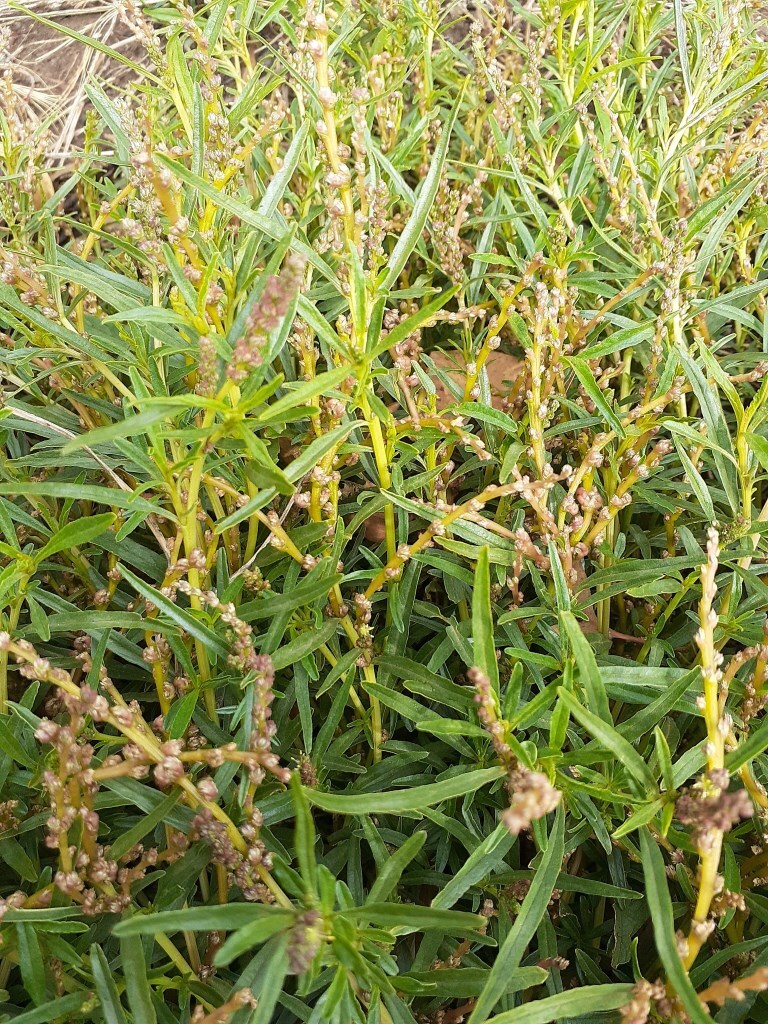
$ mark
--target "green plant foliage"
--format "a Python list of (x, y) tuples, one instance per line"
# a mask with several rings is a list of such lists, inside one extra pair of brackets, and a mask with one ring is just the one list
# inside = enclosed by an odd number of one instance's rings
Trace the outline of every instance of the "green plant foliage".
[(512, 2), (217, 0), (193, 5), (155, 0), (124, 5), (142, 54), (84, 40), (132, 76), (126, 86), (92, 82), (80, 150), (54, 162), (25, 92), (9, 78), (0, 97), (0, 437), (0, 1022), (72, 1024), (647, 1024), (763, 1024), (768, 1018), (768, 780), (766, 526), (768, 522), (767, 59), (764, 11), (740, 0)]

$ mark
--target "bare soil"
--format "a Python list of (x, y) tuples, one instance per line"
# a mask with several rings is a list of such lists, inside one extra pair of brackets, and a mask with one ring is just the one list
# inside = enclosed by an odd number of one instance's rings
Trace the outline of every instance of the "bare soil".
[[(8, 7), (0, 0), (0, 71), (10, 71), (15, 93), (37, 122), (50, 122), (51, 139), (49, 156), (63, 161), (80, 142), (87, 99), (84, 86), (90, 81), (108, 82), (110, 88), (117, 90), (131, 83), (135, 74), (118, 61), (68, 36), (55, 27)], [(26, 5), (31, 12), (64, 28), (97, 39), (135, 61), (141, 61), (141, 48), (134, 38), (131, 28), (121, 20), (117, 5), (110, 0), (27, 0)]]
[[(494, 408), (501, 408), (503, 399), (509, 394), (509, 383), (518, 378), (522, 365), (521, 360), (514, 356), (497, 350), (490, 353), (485, 365), (487, 370)], [(450, 351), (433, 351), (430, 356), (438, 368), (444, 370), (462, 389), (466, 379), (466, 372), (457, 353)], [(437, 405), (441, 410), (455, 400), (446, 387), (438, 378), (434, 380), (437, 393)]]

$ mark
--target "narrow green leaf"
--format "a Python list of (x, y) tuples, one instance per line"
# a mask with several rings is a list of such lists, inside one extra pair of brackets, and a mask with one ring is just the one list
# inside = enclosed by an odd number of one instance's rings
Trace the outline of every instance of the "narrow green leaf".
[(492, 874), (514, 844), (516, 840), (504, 825), (499, 825), (472, 853), (442, 890), (432, 899), (431, 906), (438, 909), (450, 909), (466, 893), (469, 888)]
[(287, 668), (316, 650), (331, 639), (337, 631), (338, 627), (337, 621), (330, 620), (323, 623), (320, 627), (308, 630), (290, 642), (281, 646), (272, 656), (273, 665), (276, 670)]
[[(81, 501), (88, 501), (108, 506), (152, 513), (160, 511), (159, 507), (129, 491), (104, 486), (58, 480), (41, 481), (28, 481), (0, 484), (0, 495), (7, 495), (17, 498), (21, 495), (26, 496), (38, 496)], [(163, 509), (163, 515), (175, 522), (174, 514)]]
[(20, 970), (25, 990), (37, 1007), (45, 1003), (46, 997), (46, 973), (37, 933), (30, 923), (16, 923), (16, 928)]
[(634, 986), (626, 983), (586, 985), (580, 989), (570, 989), (542, 999), (530, 1002), (490, 1018), (488, 1024), (549, 1024), (588, 1015), (591, 1021), (594, 1013), (618, 1009), (630, 1003), (633, 997)]
[(568, 357), (563, 359), (574, 372), (587, 395), (596, 407), (597, 411), (611, 427), (619, 438), (624, 438), (626, 433), (619, 419), (609, 405), (604, 394), (598, 386), (586, 361), (576, 357)]
[(711, 1017), (699, 999), (678, 953), (674, 916), (662, 854), (657, 842), (647, 829), (643, 828), (640, 833), (640, 845), (646, 892), (657, 950), (669, 981), (694, 1024), (711, 1024)]
[(621, 736), (613, 726), (584, 708), (575, 697), (561, 686), (558, 690), (559, 697), (568, 707), (571, 713), (601, 745), (611, 752), (626, 769), (631, 779), (643, 794), (650, 795), (656, 793), (656, 783), (653, 775), (643, 759), (630, 743)]
[(78, 1013), (86, 1002), (91, 1000), (92, 996), (89, 991), (73, 993), (59, 997), (33, 1009), (28, 1010), (13, 1018), (14, 1024), (48, 1024), (52, 1021), (74, 1019), (73, 1015)]
[(159, 611), (192, 637), (202, 642), (210, 650), (225, 658), (228, 653), (228, 647), (213, 631), (196, 618), (194, 612), (185, 610), (155, 589), (148, 585), (121, 564), (120, 571), (125, 580), (143, 597), (157, 607)]
[(291, 778), (291, 793), (295, 811), (294, 826), (295, 850), (300, 872), (308, 892), (316, 892), (316, 864), (314, 848), (315, 842), (315, 830), (312, 815), (304, 788), (301, 783), (298, 772), (294, 772)]
[(393, 853), (389, 856), (383, 866), (379, 871), (367, 897), (366, 903), (381, 903), (390, 897), (395, 891), (403, 871), (420, 852), (427, 837), (427, 833), (423, 831), (417, 831), (411, 836)]
[(761, 754), (768, 750), (768, 720), (764, 720), (756, 729), (751, 730), (746, 740), (741, 742), (736, 749), (726, 754), (725, 765), (728, 771), (732, 774)]
[[(487, 979), (489, 970), (470, 967), (455, 968), (442, 968), (437, 972), (411, 972), (398, 976), (398, 987), (411, 994), (444, 998), (469, 998), (479, 995)], [(504, 995), (531, 989), (544, 983), (549, 975), (547, 970), (536, 967), (523, 967), (508, 973)]]
[(33, 771), (37, 769), (36, 761), (27, 752), (14, 733), (10, 724), (11, 720), (6, 716), (0, 716), (0, 749), (2, 753), (12, 758), (24, 767)]
[(270, 220), (275, 214), (278, 204), (282, 198), (292, 178), (302, 154), (310, 128), (310, 120), (305, 118), (300, 125), (285, 155), (282, 159), (282, 165), (272, 179), (257, 209), (257, 215)]
[(559, 612), (568, 611), (571, 606), (570, 595), (562, 564), (558, 552), (556, 544), (553, 540), (549, 540), (547, 545), (556, 598), (556, 605)]
[(664, 805), (661, 800), (654, 800), (643, 806), (633, 813), (619, 826), (612, 832), (612, 838), (616, 840), (635, 831), (653, 820), (659, 813), (662, 809)]
[(160, 932), (233, 930), (274, 914), (285, 913), (285, 909), (272, 905), (243, 903), (226, 905), (199, 906), (178, 910), (156, 912), (149, 914), (139, 914), (118, 923), (113, 930), (113, 934), (119, 938), (136, 935), (152, 935)]
[(768, 471), (768, 440), (758, 434), (752, 433), (747, 433), (747, 443), (750, 450), (755, 456), (760, 465), (764, 470)]
[(489, 679), (494, 693), (498, 694), (499, 684), (498, 665), (494, 638), (493, 619), (490, 591), (490, 568), (488, 547), (484, 546), (479, 551), (475, 572), (472, 605), (472, 627), (474, 663)]
[(307, 795), (310, 802), (321, 809), (341, 814), (395, 814), (411, 812), (471, 793), (499, 779), (505, 772), (499, 767), (469, 771), (438, 783), (432, 783), (384, 793), (368, 793), (360, 795), (323, 793), (317, 790), (308, 790)]
[(105, 1024), (128, 1024), (108, 961), (100, 946), (92, 944), (90, 954), (91, 968), (101, 1009), (105, 1020)]
[(161, 421), (174, 418), (183, 408), (181, 405), (177, 406), (170, 405), (146, 410), (135, 415), (126, 417), (108, 425), (88, 431), (70, 440), (63, 446), (62, 452), (65, 456), (85, 447), (93, 447), (99, 444), (111, 441), (117, 438), (134, 438), (144, 433), (146, 428)]
[(587, 696), (587, 703), (593, 714), (612, 726), (613, 722), (608, 699), (602, 677), (593, 650), (574, 615), (569, 611), (562, 611), (559, 616), (561, 628), (566, 632), (573, 652), (579, 677)]
[(499, 950), (487, 981), (469, 1018), (469, 1024), (482, 1024), (488, 1017), (505, 991), (508, 974), (519, 967), (528, 945), (534, 936), (546, 912), (561, 867), (564, 854), (564, 839), (565, 817), (562, 802), (556, 813), (553, 827), (550, 833), (546, 849), (540, 862), (533, 881), (512, 927)]
[(265, 918), (254, 921), (237, 930), (234, 934), (230, 936), (216, 954), (214, 963), (218, 966), (226, 966), (242, 954), (265, 942), (274, 935), (289, 928), (295, 918), (295, 914), (289, 910), (281, 908), (280, 912)]
[(164, 719), (164, 723), (166, 731), (172, 740), (180, 739), (187, 730), (199, 698), (199, 691), (194, 689), (173, 702)]
[(392, 288), (417, 244), (421, 235), (438, 191), (453, 129), (464, 95), (464, 87), (462, 87), (447, 118), (443, 123), (441, 135), (433, 153), (427, 174), (422, 183), (410, 216), (390, 256), (384, 276), (379, 286), (381, 291), (386, 292)]
[(684, 10), (682, 0), (674, 0), (675, 27), (677, 40), (677, 47), (681, 71), (687, 99), (691, 100), (693, 92), (688, 54), (687, 31)]
[(579, 351), (579, 358), (591, 360), (600, 358), (639, 344), (653, 337), (654, 329), (653, 323), (645, 323), (612, 332), (603, 340)]
[(713, 522), (716, 518), (715, 509), (710, 491), (700, 474), (680, 443), (674, 438), (674, 444), (686, 474), (688, 484), (696, 497), (708, 521)]
[(298, 407), (305, 405), (318, 395), (326, 393), (344, 380), (349, 374), (349, 366), (343, 366), (321, 374), (308, 381), (304, 381), (296, 387), (286, 388), (286, 395), (265, 408), (256, 419), (262, 423), (275, 424)]
[(400, 904), (392, 902), (376, 903), (367, 902), (362, 906), (336, 912), (339, 917), (356, 919), (373, 922), (388, 928), (397, 928), (404, 934), (409, 932), (435, 930), (450, 934), (472, 934), (484, 928), (487, 922), (481, 915), (451, 910), (445, 910), (409, 904)]
[(82, 517), (66, 524), (36, 553), (36, 561), (40, 562), (56, 553), (86, 544), (90, 540), (98, 536), (110, 527), (116, 518), (111, 512), (90, 517)]
[(434, 299), (425, 305), (415, 313), (408, 317), (388, 332), (383, 340), (377, 342), (369, 353), (369, 358), (375, 358), (405, 339), (418, 330), (456, 295), (459, 290), (459, 286), (454, 286), (442, 292)]
[(140, 842), (160, 823), (166, 821), (169, 813), (181, 799), (182, 793), (181, 789), (175, 788), (158, 803), (155, 809), (146, 813), (135, 826), (120, 834), (110, 848), (110, 854), (116, 861)]
[(127, 936), (120, 939), (121, 958), (126, 987), (127, 1000), (135, 1022), (143, 1024), (156, 1024), (157, 1018), (152, 1001), (151, 991), (147, 975), (147, 968), (142, 941), (138, 936)]
[(288, 936), (278, 934), (260, 951), (265, 955), (259, 958), (257, 972), (250, 984), (257, 998), (257, 1006), (250, 1018), (248, 1024), (274, 1024), (274, 1011), (281, 994), (289, 968), (289, 961), (287, 952)]

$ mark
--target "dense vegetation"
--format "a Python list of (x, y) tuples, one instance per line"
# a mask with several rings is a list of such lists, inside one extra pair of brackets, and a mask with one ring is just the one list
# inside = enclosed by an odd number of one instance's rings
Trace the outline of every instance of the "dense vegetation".
[(127, 0), (124, 15), (147, 54), (124, 95), (92, 82), (82, 147), (62, 169), (46, 160), (46, 136), (6, 79), (0, 117), (0, 363), (4, 393), (0, 474), (0, 1020), (126, 1024), (474, 1024), (764, 1022), (768, 1017), (768, 722), (767, 717), (768, 321), (766, 317), (768, 66), (759, 6), (739, 0), (476, 3), (231, 1), (189, 6)]

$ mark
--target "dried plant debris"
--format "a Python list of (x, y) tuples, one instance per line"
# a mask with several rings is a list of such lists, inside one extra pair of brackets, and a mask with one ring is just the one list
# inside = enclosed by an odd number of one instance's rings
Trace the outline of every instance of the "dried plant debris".
[[(148, 60), (139, 29), (145, 18), (138, 3), (109, 0), (28, 0), (22, 8), (0, 5), (0, 69), (12, 82), (17, 107), (30, 125), (44, 126), (46, 156), (53, 164), (68, 163), (74, 152), (82, 150), (85, 115), (91, 104), (86, 89), (101, 80), (110, 94), (136, 84), (137, 73), (129, 64)], [(84, 35), (99, 44), (99, 50), (76, 37)], [(141, 22), (130, 16), (139, 13)]]
[(768, 590), (767, 126), (765, 21), (760, 6), (737, 0), (617, 5), (608, 0), (552, 4), (250, 1), (30, 4), (0, 10), (4, 59), (0, 118), (0, 1022), (72, 1024), (654, 1024), (763, 1024), (768, 1018)]

